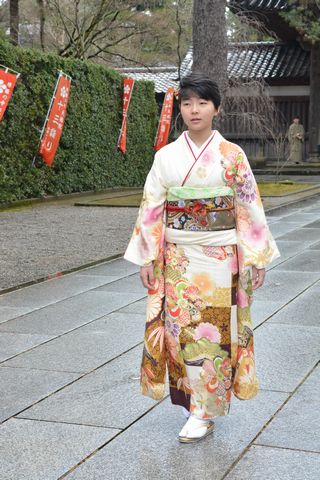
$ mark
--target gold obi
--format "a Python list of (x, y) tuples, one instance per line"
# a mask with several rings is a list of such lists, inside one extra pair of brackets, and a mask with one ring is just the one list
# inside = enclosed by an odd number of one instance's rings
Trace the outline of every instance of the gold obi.
[(166, 209), (167, 210), (166, 223), (167, 228), (180, 230), (201, 231), (213, 231), (234, 229), (236, 226), (235, 222), (234, 201), (234, 196), (223, 196), (201, 199), (189, 199), (167, 200)]

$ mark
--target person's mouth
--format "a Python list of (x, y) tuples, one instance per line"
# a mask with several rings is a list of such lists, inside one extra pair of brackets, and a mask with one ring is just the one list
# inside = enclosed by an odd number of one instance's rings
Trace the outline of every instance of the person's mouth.
[(201, 121), (201, 119), (199, 118), (195, 118), (191, 119), (192, 124), (193, 123), (197, 123)]

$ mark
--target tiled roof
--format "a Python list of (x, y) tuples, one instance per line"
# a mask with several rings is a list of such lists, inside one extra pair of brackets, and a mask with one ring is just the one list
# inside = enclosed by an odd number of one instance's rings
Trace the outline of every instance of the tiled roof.
[(268, 42), (261, 42), (257, 48), (257, 43), (248, 43), (245, 47), (233, 46), (228, 54), (228, 70), (229, 78), (264, 78), (266, 81), (284, 79), (307, 80), (309, 76), (310, 62), (309, 53), (301, 48), (297, 43), (287, 44)]
[(230, 0), (229, 3), (230, 7), (238, 8), (242, 10), (268, 11), (272, 11), (277, 12), (286, 10), (288, 6), (287, 0)]
[[(309, 77), (310, 62), (309, 53), (301, 48), (297, 43), (288, 44), (269, 42), (249, 42), (251, 43), (233, 44), (229, 47), (228, 58), (228, 75), (230, 80), (235, 79), (245, 79), (262, 78), (269, 82), (276, 80), (284, 82), (289, 82), (293, 80), (298, 84), (307, 82)], [(159, 68), (149, 69), (143, 68), (121, 69), (122, 74), (138, 80), (147, 80), (155, 82), (155, 92), (160, 93), (165, 92), (169, 86), (178, 87), (178, 71), (176, 67)], [(181, 67), (181, 76), (184, 76), (191, 72), (193, 59), (192, 52), (192, 48), (190, 48), (183, 61)]]
[(142, 80), (153, 81), (155, 85), (155, 89), (156, 93), (166, 92), (167, 88), (171, 86), (177, 89), (178, 83), (178, 72), (177, 68), (173, 66), (174, 67), (156, 68), (129, 68), (119, 69), (121, 74), (127, 76), (136, 80)]

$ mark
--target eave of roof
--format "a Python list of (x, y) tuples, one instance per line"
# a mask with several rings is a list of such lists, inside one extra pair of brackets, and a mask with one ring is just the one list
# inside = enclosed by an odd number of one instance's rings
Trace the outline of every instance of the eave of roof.
[(265, 26), (267, 30), (274, 33), (277, 37), (283, 41), (292, 41), (298, 38), (299, 35), (296, 29), (289, 25), (281, 15), (284, 12), (292, 8), (287, 0), (229, 0), (228, 5), (230, 9), (233, 13), (239, 13), (242, 15), (255, 18)]
[(242, 10), (246, 10), (250, 11), (251, 10), (269, 12), (279, 12), (287, 10), (289, 6), (287, 0), (229, 0), (228, 4), (232, 8), (237, 8)]
[[(230, 83), (241, 80), (264, 79), (266, 83), (273, 85), (296, 84), (305, 85), (309, 83), (310, 58), (309, 53), (301, 48), (298, 43), (294, 42), (289, 44), (276, 42), (247, 42), (249, 43), (232, 44), (229, 46), (228, 57), (228, 74)], [(172, 67), (144, 68), (120, 69), (121, 73), (137, 80), (148, 80), (154, 82), (156, 93), (162, 93), (166, 91), (168, 87), (178, 88), (178, 68), (173, 66)], [(193, 57), (192, 46), (187, 53), (181, 65), (181, 77), (190, 73), (192, 69)]]

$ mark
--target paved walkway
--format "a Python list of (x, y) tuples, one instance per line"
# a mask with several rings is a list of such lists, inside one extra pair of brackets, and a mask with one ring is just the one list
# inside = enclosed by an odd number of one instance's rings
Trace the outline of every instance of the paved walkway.
[(0, 296), (0, 412), (2, 424), (0, 434), (1, 480), (137, 480), (223, 480), (315, 480), (319, 478), (320, 459), (319, 418), (320, 374), (319, 362), (320, 328), (319, 322), (320, 296), (320, 199), (306, 201), (302, 209), (292, 206), (269, 217), (270, 227), (275, 236), (282, 255), (269, 269), (264, 287), (257, 291), (253, 308), (257, 367), (262, 390), (255, 399), (242, 402), (233, 397), (229, 416), (217, 418), (215, 432), (201, 443), (192, 446), (179, 444), (175, 438), (185, 420), (178, 407), (172, 406), (168, 397), (158, 403), (139, 394), (139, 370), (144, 328), (145, 290), (140, 286), (137, 267), (121, 259), (25, 288)]

